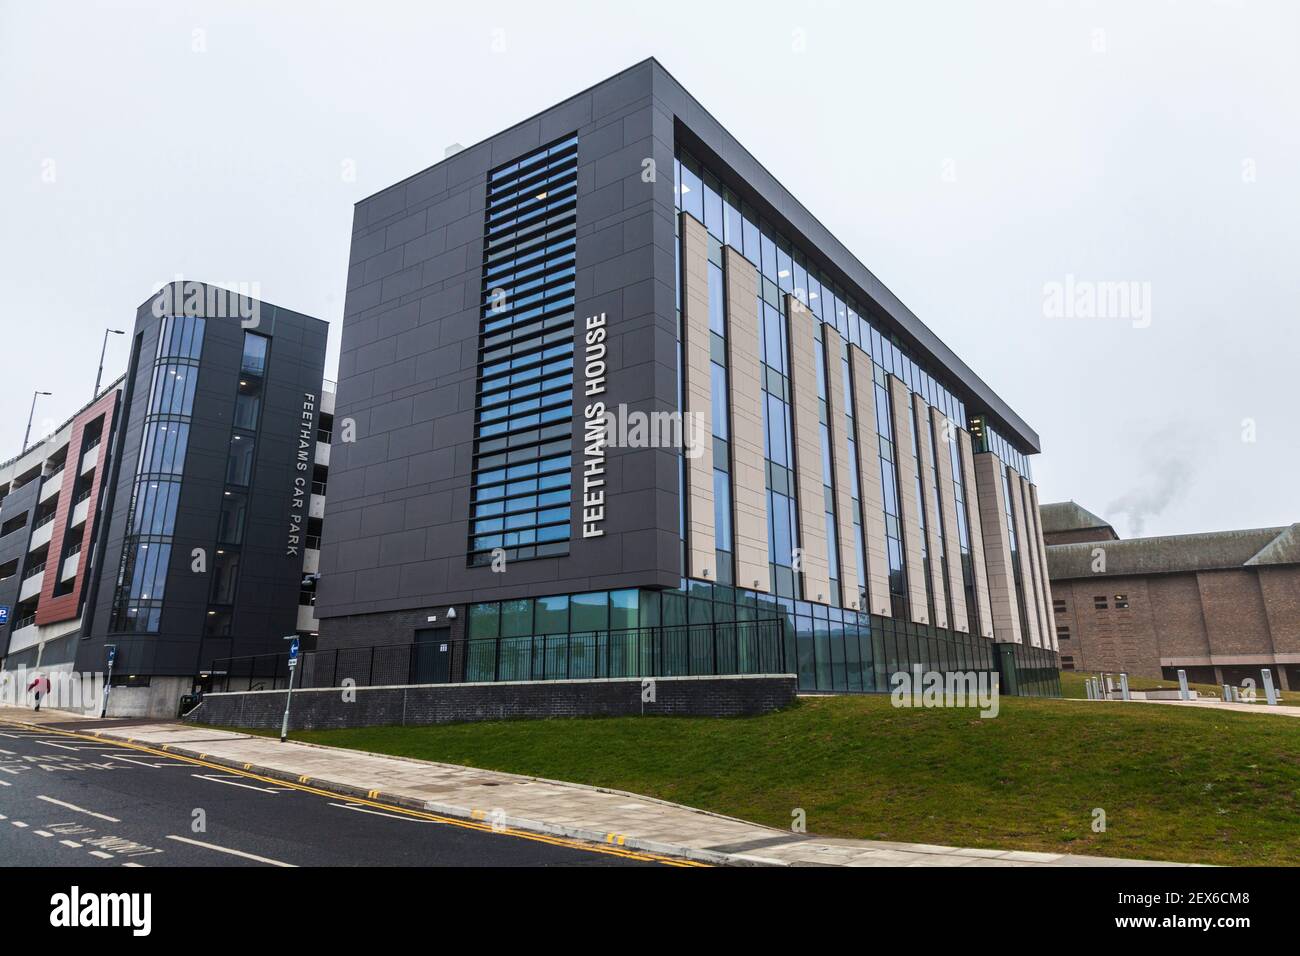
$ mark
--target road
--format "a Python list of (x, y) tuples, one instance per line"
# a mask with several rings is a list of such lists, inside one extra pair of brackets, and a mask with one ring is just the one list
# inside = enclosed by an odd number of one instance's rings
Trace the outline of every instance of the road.
[(8, 866), (562, 866), (657, 865), (666, 861), (629, 851), (537, 835), (493, 831), (490, 826), (431, 816), (277, 783), (170, 755), (161, 755), (85, 735), (86, 724), (69, 725), (33, 730), (0, 721), (0, 859)]

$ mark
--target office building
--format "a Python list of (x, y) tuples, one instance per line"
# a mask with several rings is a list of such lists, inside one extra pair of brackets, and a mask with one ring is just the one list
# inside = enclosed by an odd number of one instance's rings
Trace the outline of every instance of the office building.
[[(452, 681), (736, 672), (776, 666), (766, 654), (775, 645), (805, 691), (882, 691), (899, 669), (998, 670), (1006, 693), (1056, 693), (1057, 662), (1049, 583), (1030, 460), (1039, 450), (1038, 435), (654, 60), (648, 60), (360, 202), (355, 211), (339, 377), (338, 417), (355, 431), (335, 436), (317, 608), (321, 648), (426, 644), (445, 657), (430, 672)], [(805, 130), (810, 145), (835, 137), (830, 128)]]

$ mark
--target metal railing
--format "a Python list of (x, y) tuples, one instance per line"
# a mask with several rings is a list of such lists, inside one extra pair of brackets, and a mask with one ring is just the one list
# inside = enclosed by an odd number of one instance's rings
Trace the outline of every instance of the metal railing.
[[(368, 686), (418, 684), (756, 674), (788, 672), (784, 628), (778, 619), (468, 640), (346, 648), (302, 653), (295, 687)], [(237, 691), (286, 688), (288, 681), (287, 652), (214, 660), (212, 691)]]

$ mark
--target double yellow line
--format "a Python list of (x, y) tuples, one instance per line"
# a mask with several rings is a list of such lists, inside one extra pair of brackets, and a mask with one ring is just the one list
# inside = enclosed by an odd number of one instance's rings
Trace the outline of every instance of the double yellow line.
[[(274, 786), (288, 788), (334, 799), (342, 797), (353, 803), (426, 821), (497, 835), (509, 836), (558, 847), (678, 867), (699, 867), (707, 864), (624, 848), (622, 835), (608, 834), (607, 845), (596, 845), (578, 840), (455, 818), (385, 803), (376, 798), (380, 791), (372, 790), (366, 798), (322, 789), (308, 785), (309, 776), (302, 776), (297, 783), (253, 773), (249, 763), (241, 769), (208, 761), (204, 753), (197, 758), (172, 751), (165, 745), (160, 748), (135, 743), (134, 739), (122, 740), (39, 725), (3, 720), (0, 725), (55, 734), (91, 742), (108, 743), (160, 757), (170, 758), (208, 769), (234, 774)], [(486, 815), (481, 811), (471, 811), (478, 815)]]

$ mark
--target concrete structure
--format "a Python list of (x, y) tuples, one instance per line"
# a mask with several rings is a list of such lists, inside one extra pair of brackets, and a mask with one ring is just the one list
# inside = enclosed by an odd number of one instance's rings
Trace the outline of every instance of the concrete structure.
[[(536, 655), (543, 637), (675, 627), (730, 632), (752, 620), (780, 620), (801, 689), (872, 692), (897, 669), (1025, 669), (1024, 692), (1040, 692), (1057, 665), (1038, 525), (1030, 516), (1029, 458), (1040, 449), (1035, 432), (848, 251), (654, 60), (647, 60), (356, 205), (339, 373), (338, 415), (355, 425), (355, 442), (334, 442), (319, 599), (320, 647), (499, 641), (509, 654)], [(640, 415), (675, 421), (696, 443), (650, 441), (632, 423)], [(690, 666), (743, 666), (720, 659)]]
[(1184, 668), (1190, 681), (1217, 685), (1251, 679), (1262, 689), (1261, 669), (1268, 668), (1282, 689), (1300, 688), (1300, 526), (1127, 539), (1119, 539), (1109, 524), (1071, 502), (1041, 506), (1044, 538), (1071, 542), (1047, 546), (1047, 560), (1055, 605), (1053, 614), (1064, 669), (1117, 672), (1172, 680)]

